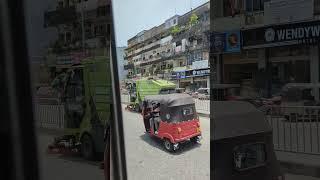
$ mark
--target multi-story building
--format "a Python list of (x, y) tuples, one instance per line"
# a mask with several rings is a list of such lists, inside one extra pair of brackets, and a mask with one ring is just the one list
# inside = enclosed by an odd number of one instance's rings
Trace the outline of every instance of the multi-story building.
[(118, 68), (119, 80), (121, 81), (125, 79), (127, 75), (127, 70), (124, 69), (124, 66), (128, 64), (127, 63), (124, 59), (124, 50), (127, 48), (125, 47), (117, 47), (117, 51), (116, 49), (117, 55), (117, 62)]
[[(289, 82), (304, 83), (319, 83), (319, 54), (318, 43), (320, 38), (319, 29), (320, 22), (319, 19), (320, 0), (303, 0), (305, 1), (289, 0), (239, 0), (229, 1), (219, 0), (213, 2), (212, 6), (211, 27), (213, 34), (212, 46), (213, 58), (213, 66), (217, 68), (217, 72), (216, 81), (226, 83), (236, 83), (241, 85), (243, 94), (250, 95), (257, 95), (262, 92), (266, 97), (278, 91), (280, 87)], [(319, 90), (314, 88), (313, 94), (315, 99), (319, 99)]]
[(209, 57), (209, 29), (210, 22), (209, 13), (210, 7), (209, 3), (205, 3), (205, 4), (181, 16), (175, 15), (164, 22), (164, 23), (149, 30), (145, 30), (139, 33), (134, 37), (128, 40), (128, 47), (126, 50), (126, 58), (128, 61), (127, 69), (130, 77), (144, 77), (155, 76), (176, 81), (179, 87), (194, 89), (209, 86), (209, 73), (210, 73), (208, 61)]
[(111, 23), (110, 14), (110, 0), (56, 0), (54, 6), (46, 11), (44, 15), (45, 17), (45, 27), (55, 29), (58, 34), (58, 39), (52, 43), (48, 50), (47, 56), (47, 60), (53, 69), (61, 69), (66, 68), (72, 64), (77, 63), (84, 58), (91, 56), (107, 56), (109, 52), (108, 48), (110, 44)]

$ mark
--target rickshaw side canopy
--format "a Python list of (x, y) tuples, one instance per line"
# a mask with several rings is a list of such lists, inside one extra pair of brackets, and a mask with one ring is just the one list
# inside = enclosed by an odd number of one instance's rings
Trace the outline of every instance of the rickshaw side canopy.
[(186, 94), (175, 93), (175, 94), (158, 95), (146, 96), (144, 100), (147, 103), (154, 103), (152, 102), (160, 103), (160, 105), (168, 107), (182, 106), (185, 105), (194, 104), (194, 100), (193, 99), (190, 95)]
[(211, 140), (218, 140), (237, 137), (242, 136), (261, 133), (272, 132), (271, 128), (269, 125), (263, 112), (262, 112), (257, 109), (251, 104), (247, 102), (239, 101), (215, 101), (212, 105), (213, 125), (214, 129), (212, 134), (211, 132)]

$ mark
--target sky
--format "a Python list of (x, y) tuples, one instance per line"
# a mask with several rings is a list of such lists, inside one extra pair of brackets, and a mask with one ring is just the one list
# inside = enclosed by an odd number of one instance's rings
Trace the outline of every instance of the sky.
[(191, 10), (191, 7), (194, 8), (199, 6), (209, 1), (210, 0), (113, 0), (113, 8), (115, 24), (116, 42), (117, 47), (127, 46), (127, 40), (133, 37), (138, 33), (144, 30), (150, 29), (163, 23), (168, 19), (176, 14), (181, 15)]
[[(181, 15), (191, 10), (191, 7), (195, 8), (209, 1), (207, 0), (113, 0), (114, 16), (115, 22), (116, 44), (118, 47), (127, 46), (127, 40), (131, 38), (143, 30), (146, 30), (163, 23), (167, 19), (175, 15), (176, 14)], [(26, 16), (27, 32), (29, 47), (29, 53), (31, 57), (35, 57), (43, 55), (44, 48), (50, 42), (57, 38), (57, 36), (55, 28), (43, 28), (44, 20), (44, 11), (56, 0), (26, 0)]]

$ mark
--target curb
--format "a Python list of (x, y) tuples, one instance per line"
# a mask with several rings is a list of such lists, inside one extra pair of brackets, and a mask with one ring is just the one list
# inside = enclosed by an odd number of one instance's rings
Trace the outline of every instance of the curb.
[(310, 176), (318, 178), (320, 178), (320, 167), (312, 166), (305, 165), (296, 163), (288, 162), (286, 162), (280, 161), (280, 164), (282, 171), (286, 173), (299, 175)]

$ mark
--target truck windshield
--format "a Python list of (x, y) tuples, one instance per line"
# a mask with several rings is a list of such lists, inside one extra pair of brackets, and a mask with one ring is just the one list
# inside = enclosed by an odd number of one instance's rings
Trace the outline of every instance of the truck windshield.
[(176, 90), (174, 89), (163, 89), (161, 90), (160, 90), (159, 94), (171, 94), (176, 93)]

